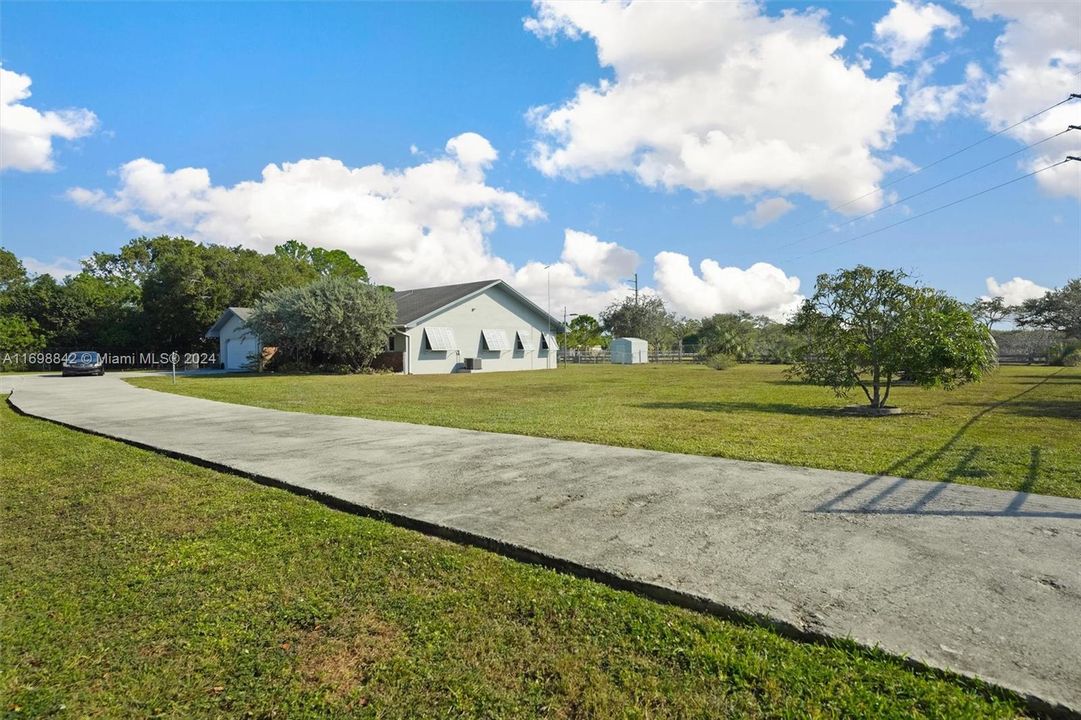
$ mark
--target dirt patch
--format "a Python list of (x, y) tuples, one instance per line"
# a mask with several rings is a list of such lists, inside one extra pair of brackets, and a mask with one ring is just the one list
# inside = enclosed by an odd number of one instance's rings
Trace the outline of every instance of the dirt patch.
[(365, 683), (372, 665), (393, 655), (400, 647), (401, 633), (398, 628), (373, 615), (359, 615), (344, 621), (337, 621), (329, 626), (318, 626), (301, 634), (294, 643), (283, 643), (283, 649), (295, 652), (297, 669), (306, 681), (328, 687), (336, 697), (345, 697)]

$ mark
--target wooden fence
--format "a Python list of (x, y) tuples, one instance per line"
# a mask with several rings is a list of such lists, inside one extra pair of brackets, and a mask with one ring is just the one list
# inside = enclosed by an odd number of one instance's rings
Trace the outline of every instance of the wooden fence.
[[(699, 363), (704, 360), (699, 356), (697, 346), (688, 346), (678, 350), (649, 351), (648, 356), (650, 363), (674, 364), (689, 363)], [(611, 362), (610, 352), (606, 350), (595, 352), (581, 352), (573, 350), (560, 350), (559, 357), (560, 362), (567, 364), (607, 364)], [(1048, 363), (1048, 356), (1046, 352), (1038, 354), (999, 354), (997, 359), (999, 364), (1026, 365), (1044, 365)], [(753, 359), (748, 362), (769, 362), (764, 359)]]

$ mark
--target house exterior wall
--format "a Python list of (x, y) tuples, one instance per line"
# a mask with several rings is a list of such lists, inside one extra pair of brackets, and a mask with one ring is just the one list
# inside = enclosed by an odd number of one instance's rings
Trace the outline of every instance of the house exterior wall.
[[(407, 329), (403, 335), (395, 335), (392, 349), (404, 351), (407, 343), (409, 349), (404, 363), (405, 372), (413, 374), (444, 374), (465, 369), (465, 358), (481, 358), (483, 372), (540, 369), (555, 369), (557, 365), (557, 349), (541, 350), (541, 338), (548, 330), (548, 319), (516, 298), (495, 286), (476, 296), (450, 306), (416, 327)], [(424, 331), (425, 327), (450, 327), (453, 331), (458, 350), (449, 352), (429, 351), (424, 349)], [(496, 329), (505, 331), (512, 350), (490, 351), (484, 349), (482, 334), (483, 329)], [(520, 330), (532, 339), (533, 350), (513, 349), (516, 344), (516, 332)]]
[(233, 315), (220, 330), (219, 341), (219, 360), (225, 369), (241, 369), (247, 363), (247, 355), (260, 352), (261, 346), (259, 340), (249, 331), (247, 327), (239, 317)]

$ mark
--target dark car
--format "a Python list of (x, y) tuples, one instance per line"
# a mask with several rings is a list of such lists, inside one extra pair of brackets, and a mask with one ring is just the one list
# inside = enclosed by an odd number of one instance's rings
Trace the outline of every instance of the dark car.
[(96, 351), (76, 351), (66, 354), (62, 364), (62, 376), (85, 375), (104, 375), (104, 358)]

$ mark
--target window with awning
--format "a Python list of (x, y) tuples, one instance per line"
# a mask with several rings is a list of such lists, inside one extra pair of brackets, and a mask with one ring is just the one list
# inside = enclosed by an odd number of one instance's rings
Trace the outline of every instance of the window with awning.
[(502, 351), (511, 350), (505, 330), (499, 329), (482, 329), (482, 335), (485, 346), (488, 351)]
[(438, 351), (448, 352), (457, 350), (457, 346), (452, 329), (445, 327), (426, 327), (424, 330), (425, 350), (440, 352)]

